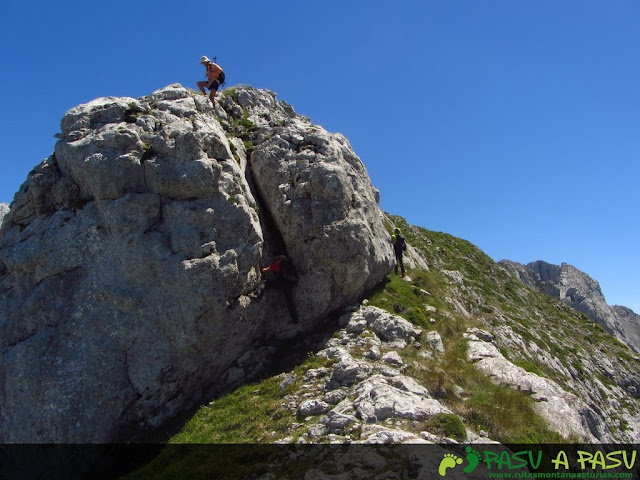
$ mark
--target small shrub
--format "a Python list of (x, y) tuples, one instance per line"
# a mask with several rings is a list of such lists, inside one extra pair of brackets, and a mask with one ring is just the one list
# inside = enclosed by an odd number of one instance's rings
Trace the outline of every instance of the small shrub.
[(250, 120), (245, 116), (243, 116), (237, 121), (238, 125), (248, 130), (257, 128), (256, 127), (256, 125)]
[(221, 93), (221, 95), (229, 97), (235, 101), (239, 100), (238, 99), (238, 93), (236, 88), (234, 87), (229, 87), (231, 88), (224, 89)]
[(141, 159), (143, 162), (149, 159), (154, 157), (156, 155), (154, 151), (153, 150), (151, 145), (146, 143), (143, 143), (143, 150)]
[(453, 414), (440, 413), (433, 416), (424, 425), (426, 430), (437, 435), (452, 438), (457, 441), (461, 442), (466, 440), (467, 438), (466, 430), (464, 424), (458, 416)]

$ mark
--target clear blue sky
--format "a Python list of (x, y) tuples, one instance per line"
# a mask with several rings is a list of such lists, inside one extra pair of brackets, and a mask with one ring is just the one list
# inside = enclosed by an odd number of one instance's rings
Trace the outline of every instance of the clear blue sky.
[(168, 2), (163, 0), (111, 0), (107, 2), (0, 0), (0, 22), (2, 114), (0, 118), (0, 201), (10, 202), (29, 171), (52, 152), (61, 117), (67, 109), (100, 96), (141, 96), (174, 82), (193, 87), (205, 72), (199, 63), (200, 55), (216, 56), (226, 71), (228, 85), (241, 83), (269, 89), (328, 130), (345, 134), (367, 167), (386, 211), (404, 216), (410, 223), (468, 239), (496, 260), (506, 258), (525, 263), (539, 259), (573, 264), (599, 281), (609, 303), (626, 305), (640, 313), (640, 188), (640, 3), (636, 0), (543, 0), (301, 1)]

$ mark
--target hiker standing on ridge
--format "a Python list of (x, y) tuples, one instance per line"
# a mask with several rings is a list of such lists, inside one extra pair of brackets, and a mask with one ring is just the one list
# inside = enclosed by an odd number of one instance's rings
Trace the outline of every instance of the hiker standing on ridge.
[(395, 270), (394, 269), (396, 276), (398, 273), (398, 264), (401, 268), (402, 276), (405, 276), (405, 269), (403, 261), (403, 253), (406, 249), (406, 242), (404, 237), (402, 236), (399, 228), (395, 228), (394, 233), (391, 237), (395, 254), (396, 261)]
[(284, 294), (288, 310), (293, 323), (298, 323), (299, 318), (294, 300), (294, 290), (299, 279), (300, 275), (292, 261), (284, 255), (279, 255), (274, 260), (272, 264), (267, 267), (261, 268), (262, 275), (272, 274), (272, 278), (267, 277), (265, 284), (266, 287), (274, 287), (280, 289)]
[(225, 77), (223, 69), (218, 65), (210, 60), (207, 56), (202, 56), (200, 63), (205, 66), (207, 79), (206, 81), (201, 81), (197, 82), (197, 86), (202, 93), (206, 95), (205, 87), (210, 90), (209, 98), (215, 108), (215, 96), (220, 85), (224, 83)]

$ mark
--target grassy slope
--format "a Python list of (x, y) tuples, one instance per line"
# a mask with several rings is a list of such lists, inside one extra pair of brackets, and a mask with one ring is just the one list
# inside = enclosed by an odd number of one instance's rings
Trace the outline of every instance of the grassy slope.
[[(575, 376), (576, 382), (549, 365), (548, 358), (522, 349), (500, 345), (502, 353), (514, 363), (534, 373), (551, 378), (567, 390), (580, 395), (575, 388), (597, 390), (602, 404), (607, 404), (607, 395), (602, 387), (617, 388), (616, 382), (602, 369), (594, 369), (591, 359), (602, 356), (612, 360), (619, 369), (638, 371), (640, 363), (631, 350), (580, 313), (548, 296), (528, 288), (509, 275), (506, 270), (469, 242), (446, 234), (410, 226), (401, 217), (389, 217), (389, 229), (394, 225), (400, 227), (409, 242), (423, 253), (431, 270), (427, 272), (412, 272), (414, 288), (409, 293), (406, 286), (390, 284), (395, 296), (404, 288), (403, 301), (380, 292), (375, 298), (376, 304), (391, 311), (396, 310), (395, 304), (400, 304), (400, 314), (428, 330), (427, 313), (419, 305), (415, 295), (415, 288), (422, 288), (432, 294), (426, 298), (426, 303), (438, 308), (435, 326), (446, 341), (456, 343), (465, 325), (479, 327), (490, 331), (498, 327), (508, 327), (528, 344), (534, 344), (554, 358)], [(459, 314), (446, 298), (458, 297), (466, 310), (471, 313), (471, 319)], [(464, 286), (452, 285), (444, 271), (460, 271), (464, 278)], [(638, 401), (627, 398), (623, 407), (638, 412)]]
[[(488, 328), (479, 316), (460, 314), (453, 305), (459, 295), (465, 298), (465, 310), (488, 314), (492, 313), (492, 305), (502, 303), (498, 292), (504, 290), (490, 277), (505, 273), (486, 255), (469, 242), (445, 234), (409, 226), (401, 217), (390, 217), (387, 228), (399, 227), (409, 243), (422, 253), (430, 266), (429, 270), (416, 269), (410, 272), (411, 282), (395, 276), (375, 291), (369, 299), (371, 304), (402, 316), (426, 331), (435, 330), (442, 336), (446, 354), (438, 358), (426, 359), (415, 357), (408, 373), (425, 386), (431, 394), (461, 417), (466, 426), (476, 431), (485, 429), (491, 438), (507, 443), (557, 442), (563, 439), (548, 429), (545, 422), (533, 409), (533, 402), (528, 395), (495, 384), (466, 359), (466, 341), (463, 336), (468, 327)], [(457, 295), (450, 279), (443, 271), (460, 271), (465, 277), (465, 291)], [(508, 284), (512, 279), (505, 274), (503, 280)]]
[[(581, 314), (542, 294), (526, 288), (470, 242), (445, 234), (410, 226), (401, 217), (389, 217), (387, 228), (400, 227), (408, 242), (424, 254), (430, 268), (410, 270), (411, 282), (393, 275), (369, 295), (369, 303), (404, 317), (426, 331), (438, 330), (445, 345), (445, 354), (435, 358), (421, 358), (417, 349), (408, 347), (401, 354), (412, 365), (407, 373), (427, 388), (431, 394), (456, 413), (469, 429), (487, 431), (491, 438), (505, 443), (562, 442), (562, 438), (548, 428), (544, 420), (533, 409), (533, 402), (529, 396), (506, 387), (498, 386), (466, 360), (466, 342), (463, 335), (468, 327), (478, 327), (491, 331), (493, 327), (508, 326), (527, 341), (532, 342), (581, 374), (582, 358), (596, 351), (604, 352), (631, 368), (638, 368), (638, 363), (627, 348)], [(282, 406), (286, 395), (298, 390), (305, 370), (326, 365), (327, 359), (310, 355), (307, 360), (295, 368), (298, 380), (287, 388), (281, 390), (282, 376), (267, 378), (255, 384), (244, 386), (200, 408), (168, 443), (270, 443), (291, 434), (290, 426), (298, 421), (293, 411)], [(513, 362), (534, 373), (553, 379), (570, 391), (574, 386), (542, 359), (501, 344), (501, 352)], [(458, 271), (465, 277), (463, 284), (455, 283), (444, 271)], [(426, 421), (422, 428), (438, 433), (439, 426)], [(601, 374), (603, 385), (612, 380)], [(304, 426), (299, 426), (298, 435), (304, 433)], [(469, 314), (460, 311), (460, 303)], [(638, 409), (636, 401), (630, 408)], [(145, 478), (133, 475), (129, 478)]]

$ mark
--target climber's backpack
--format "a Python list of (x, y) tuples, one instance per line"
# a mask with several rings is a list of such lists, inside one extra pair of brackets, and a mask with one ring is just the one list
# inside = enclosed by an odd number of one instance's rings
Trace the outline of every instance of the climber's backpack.
[(281, 261), (280, 275), (282, 279), (291, 282), (298, 282), (299, 276), (296, 268), (292, 261), (286, 258)]
[(216, 79), (218, 82), (218, 87), (222, 86), (225, 82), (225, 73), (223, 69), (216, 63), (217, 61), (217, 57), (213, 57), (213, 62), (208, 65), (207, 69), (209, 72), (209, 68), (212, 72), (214, 69), (214, 65), (221, 69), (221, 71), (218, 75)]
[(406, 251), (407, 247), (407, 245), (404, 237), (400, 235), (396, 235), (396, 240), (394, 244), (394, 249), (399, 250)]

